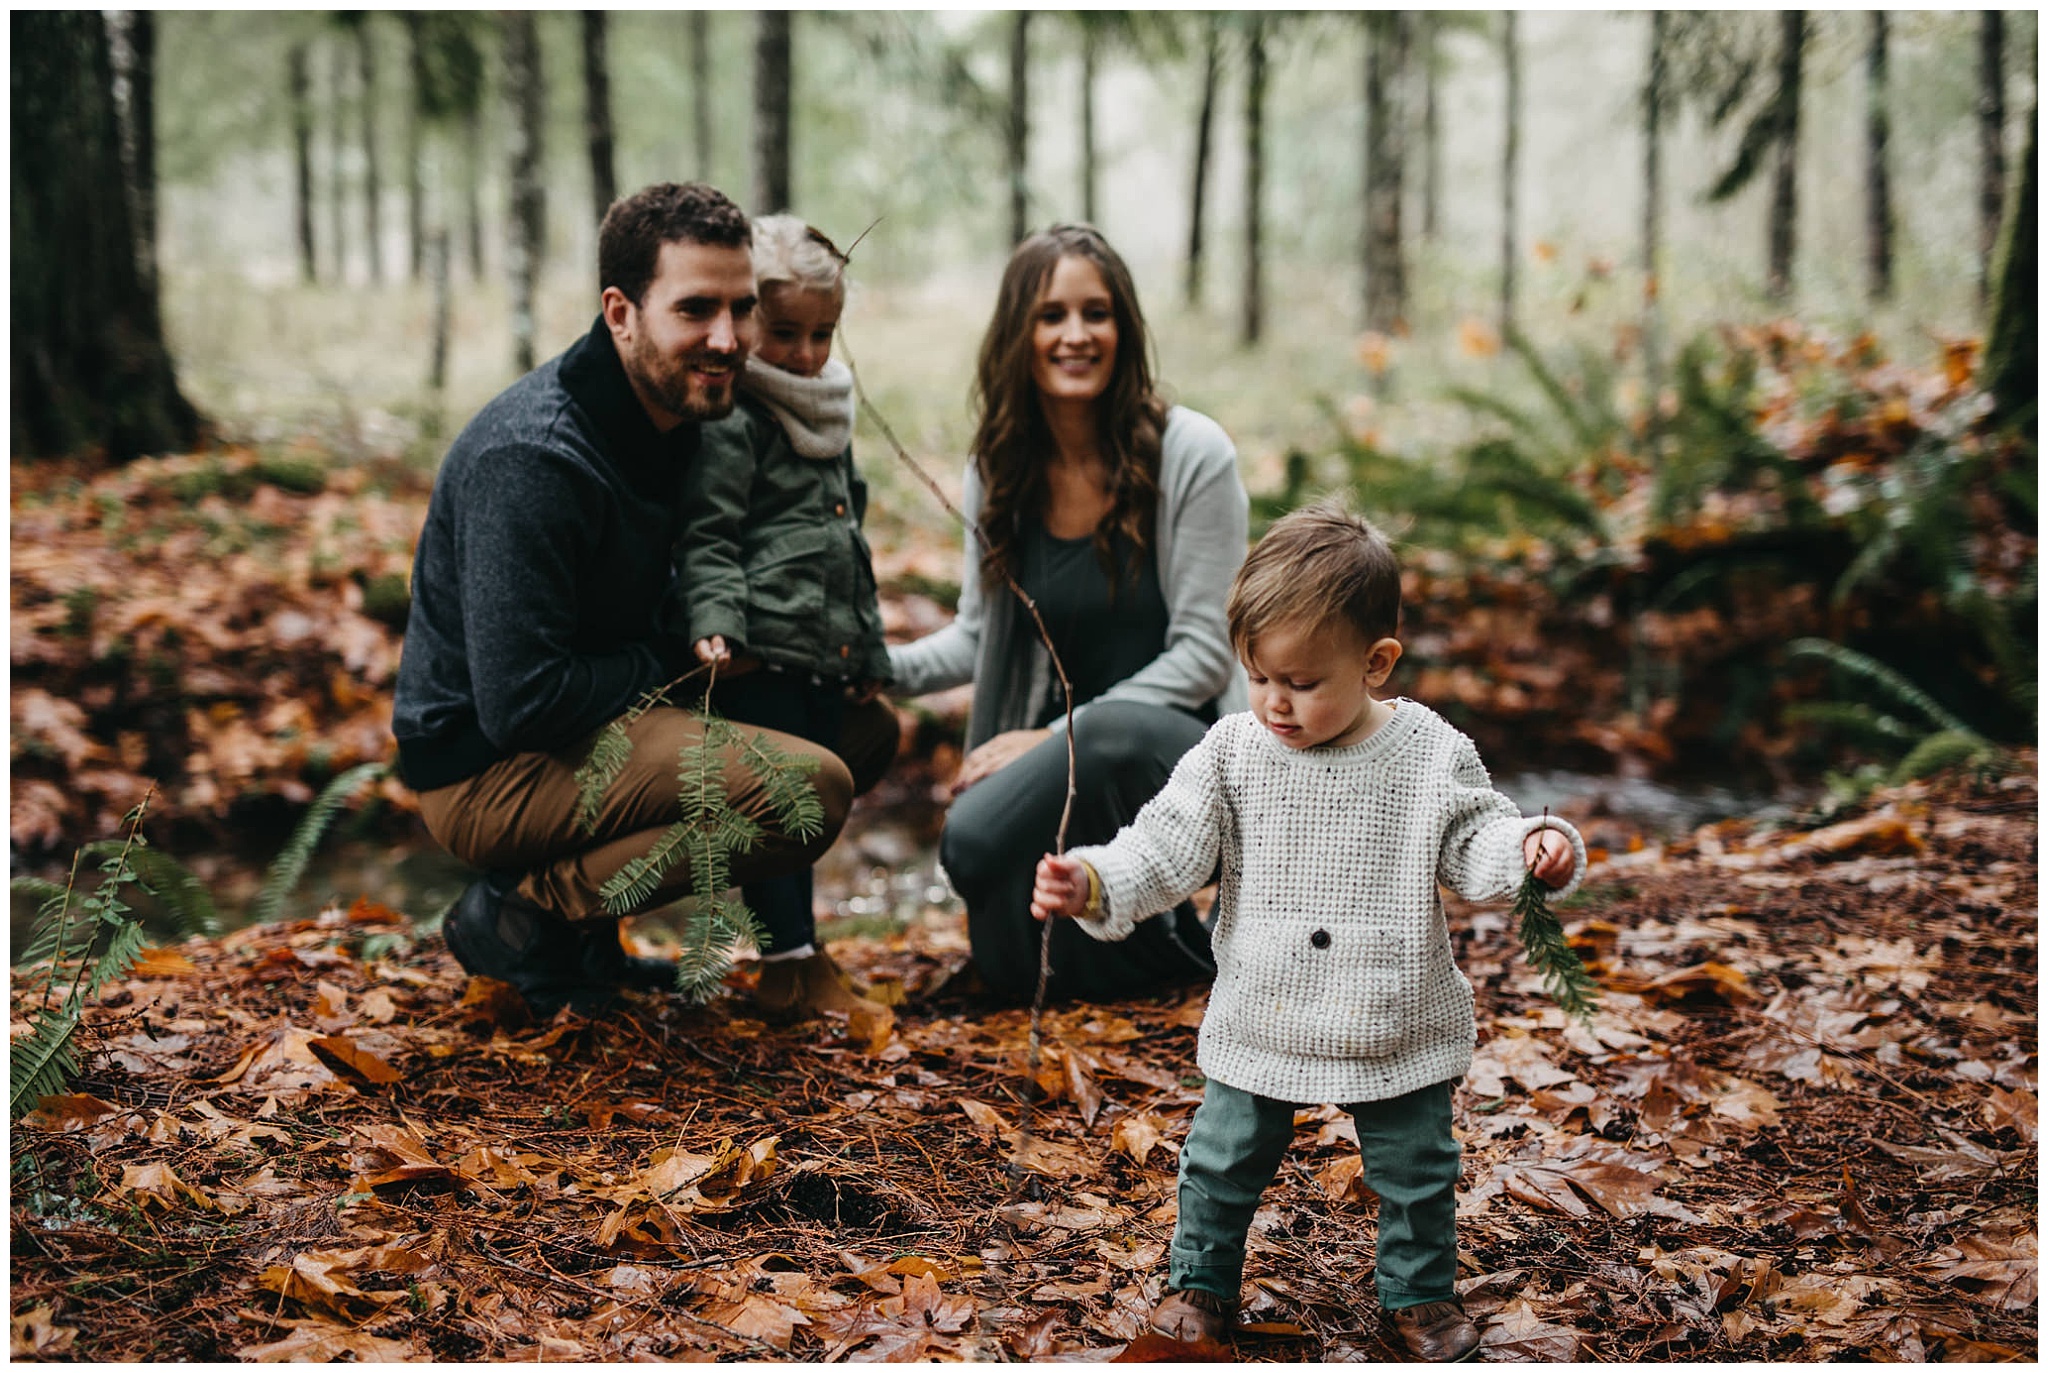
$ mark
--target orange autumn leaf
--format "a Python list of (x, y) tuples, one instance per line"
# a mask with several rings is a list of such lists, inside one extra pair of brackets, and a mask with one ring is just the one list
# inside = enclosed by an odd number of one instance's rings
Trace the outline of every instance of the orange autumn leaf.
[(326, 1066), (345, 1077), (380, 1085), (402, 1081), (403, 1075), (388, 1063), (342, 1036), (328, 1036), (309, 1040), (308, 1047)]

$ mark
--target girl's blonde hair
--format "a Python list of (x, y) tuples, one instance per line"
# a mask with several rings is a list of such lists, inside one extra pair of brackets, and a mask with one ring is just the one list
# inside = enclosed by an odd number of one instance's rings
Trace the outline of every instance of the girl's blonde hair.
[(752, 250), (757, 286), (784, 284), (827, 293), (843, 300), (845, 289), (845, 259), (826, 237), (794, 215), (785, 213), (754, 218), (752, 225)]

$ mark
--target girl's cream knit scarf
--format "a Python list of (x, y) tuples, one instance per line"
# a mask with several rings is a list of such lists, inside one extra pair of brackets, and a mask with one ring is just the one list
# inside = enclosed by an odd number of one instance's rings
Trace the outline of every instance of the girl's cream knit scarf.
[(742, 385), (748, 392), (763, 402), (783, 428), (793, 449), (803, 457), (820, 460), (838, 458), (850, 441), (854, 418), (852, 373), (839, 359), (829, 359), (817, 377), (801, 377), (751, 357), (747, 359)]

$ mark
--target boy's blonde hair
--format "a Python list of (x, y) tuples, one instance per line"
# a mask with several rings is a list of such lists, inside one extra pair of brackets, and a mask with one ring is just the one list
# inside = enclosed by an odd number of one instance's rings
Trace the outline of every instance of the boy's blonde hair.
[(1248, 659), (1253, 642), (1263, 633), (1282, 625), (1296, 625), (1312, 633), (1338, 622), (1346, 624), (1368, 645), (1397, 633), (1401, 601), (1400, 570), (1389, 541), (1372, 523), (1327, 500), (1292, 512), (1275, 522), (1250, 553), (1233, 583), (1225, 609), (1232, 646), (1242, 659)]
[(843, 300), (845, 291), (845, 259), (831, 242), (797, 216), (785, 213), (754, 218), (752, 228), (752, 249), (757, 287), (783, 284), (831, 294)]

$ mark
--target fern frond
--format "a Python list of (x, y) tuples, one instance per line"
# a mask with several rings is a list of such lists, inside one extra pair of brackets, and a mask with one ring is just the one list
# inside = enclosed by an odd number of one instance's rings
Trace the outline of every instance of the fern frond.
[(1525, 334), (1517, 328), (1509, 327), (1505, 345), (1521, 359), (1554, 409), (1582, 449), (1589, 452), (1601, 446), (1605, 438), (1602, 428), (1587, 412), (1580, 400), (1572, 395), (1570, 389), (1547, 363)]
[(1894, 785), (1930, 777), (1956, 766), (1978, 762), (1991, 756), (1996, 750), (1983, 737), (1967, 732), (1943, 731), (1923, 738), (1894, 768), (1888, 780)]
[(1467, 483), (1494, 490), (1519, 503), (1560, 519), (1572, 527), (1604, 538), (1604, 524), (1592, 500), (1567, 480), (1545, 472), (1514, 447), (1494, 440), (1475, 445), (1468, 453)]
[(1788, 706), (1784, 713), (1788, 720), (1834, 729), (1870, 742), (1899, 746), (1910, 746), (1924, 737), (1924, 731), (1913, 727), (1862, 702), (1799, 702)]
[(126, 922), (115, 927), (103, 952), (91, 960), (77, 994), (81, 1003), (91, 1000), (108, 983), (126, 975), (132, 968), (144, 945), (146, 933), (139, 922)]
[(80, 1018), (75, 1006), (63, 1010), (38, 1012), (32, 1032), (10, 1044), (10, 1119), (18, 1119), (32, 1109), (42, 1097), (62, 1093), (78, 1072), (74, 1041)]
[(384, 774), (388, 765), (380, 761), (360, 764), (339, 774), (320, 792), (266, 874), (265, 880), (250, 909), (252, 923), (267, 923), (275, 919), (285, 899), (296, 886), (326, 830), (356, 790), (366, 781)]
[(1912, 711), (1942, 730), (1974, 734), (1970, 727), (1913, 683), (1891, 668), (1867, 656), (1833, 642), (1812, 638), (1801, 638), (1788, 646), (1788, 655), (1795, 658), (1819, 658), (1852, 678), (1867, 685), (1896, 704)]
[(139, 843), (129, 857), (140, 886), (157, 898), (172, 925), (180, 935), (217, 935), (220, 931), (220, 917), (211, 891), (187, 866), (159, 848)]

